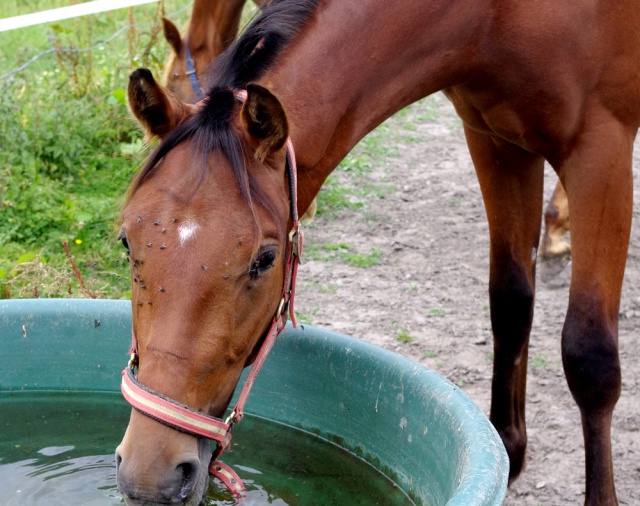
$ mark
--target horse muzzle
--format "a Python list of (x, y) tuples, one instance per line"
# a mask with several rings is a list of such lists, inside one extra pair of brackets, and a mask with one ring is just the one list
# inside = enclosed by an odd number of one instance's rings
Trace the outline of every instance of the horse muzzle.
[[(179, 433), (163, 426), (133, 411), (132, 420), (122, 442), (116, 450), (116, 468), (117, 484), (127, 504), (132, 506), (153, 505), (165, 505), (196, 506), (201, 503), (206, 491), (209, 479), (208, 465), (211, 458), (210, 444), (207, 439)], [(164, 430), (171, 431), (166, 437), (162, 437)], [(147, 427), (149, 423), (157, 425), (156, 427)]]

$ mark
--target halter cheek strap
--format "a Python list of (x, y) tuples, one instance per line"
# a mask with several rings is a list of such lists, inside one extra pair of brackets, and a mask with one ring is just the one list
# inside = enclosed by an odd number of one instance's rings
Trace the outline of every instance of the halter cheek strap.
[(185, 45), (186, 49), (186, 60), (185, 65), (186, 69), (186, 73), (189, 77), (190, 84), (196, 100), (198, 101), (202, 99), (205, 94), (199, 82), (198, 77), (196, 72), (195, 63), (192, 57), (190, 50), (188, 40)]
[[(243, 482), (231, 468), (217, 459), (231, 441), (231, 430), (234, 424), (240, 422), (244, 413), (244, 407), (255, 380), (278, 336), (284, 328), (289, 315), (295, 328), (297, 324), (295, 317), (294, 301), (296, 278), (303, 246), (303, 235), (300, 229), (297, 208), (297, 168), (292, 142), (288, 138), (286, 148), (286, 168), (289, 180), (292, 228), (287, 246), (284, 278), (280, 301), (262, 345), (241, 390), (237, 401), (226, 421), (194, 410), (155, 391), (146, 387), (136, 379), (135, 370), (138, 364), (138, 348), (135, 334), (132, 329), (131, 357), (128, 365), (122, 372), (121, 390), (124, 397), (136, 410), (157, 421), (182, 432), (216, 441), (216, 448), (213, 452), (209, 468), (209, 473), (221, 480), (234, 495), (241, 497), (245, 489)], [(246, 90), (236, 91), (236, 98), (241, 101), (246, 100)]]

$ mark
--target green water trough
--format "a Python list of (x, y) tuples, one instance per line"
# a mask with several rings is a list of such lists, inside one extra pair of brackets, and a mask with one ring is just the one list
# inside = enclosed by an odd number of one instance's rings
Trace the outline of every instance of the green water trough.
[[(247, 404), (246, 412), (311, 432), (339, 445), (365, 460), (388, 476), (418, 505), (485, 506), (502, 504), (507, 489), (508, 459), (500, 438), (485, 416), (458, 387), (437, 374), (396, 354), (343, 335), (305, 325), (296, 329), (288, 328), (280, 337), (259, 376)], [(121, 372), (126, 363), (131, 329), (130, 302), (109, 300), (39, 299), (0, 301), (0, 396), (29, 396), (41, 391), (100, 392), (119, 391)]]

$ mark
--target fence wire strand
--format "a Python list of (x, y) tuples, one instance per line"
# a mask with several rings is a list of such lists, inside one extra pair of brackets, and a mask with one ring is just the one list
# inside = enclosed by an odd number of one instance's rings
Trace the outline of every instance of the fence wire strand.
[[(45, 56), (54, 53), (78, 53), (90, 51), (96, 49), (109, 43), (123, 32), (132, 28), (142, 28), (154, 25), (154, 23), (150, 22), (149, 23), (137, 24), (129, 24), (122, 27), (107, 39), (96, 43), (88, 47), (71, 49), (59, 48), (52, 48), (37, 54), (22, 65), (4, 74), (0, 75), (0, 80), (6, 79), (24, 70), (36, 61)], [(165, 17), (174, 18), (190, 7), (194, 3), (190, 1), (186, 6)]]

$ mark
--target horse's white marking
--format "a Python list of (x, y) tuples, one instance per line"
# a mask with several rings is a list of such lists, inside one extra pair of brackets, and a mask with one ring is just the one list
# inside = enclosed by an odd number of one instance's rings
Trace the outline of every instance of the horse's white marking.
[(182, 247), (189, 240), (194, 238), (200, 226), (194, 219), (188, 219), (178, 226), (178, 231), (180, 243)]
[(536, 260), (537, 256), (537, 249), (534, 247), (533, 246), (531, 253), (531, 260), (534, 261)]

